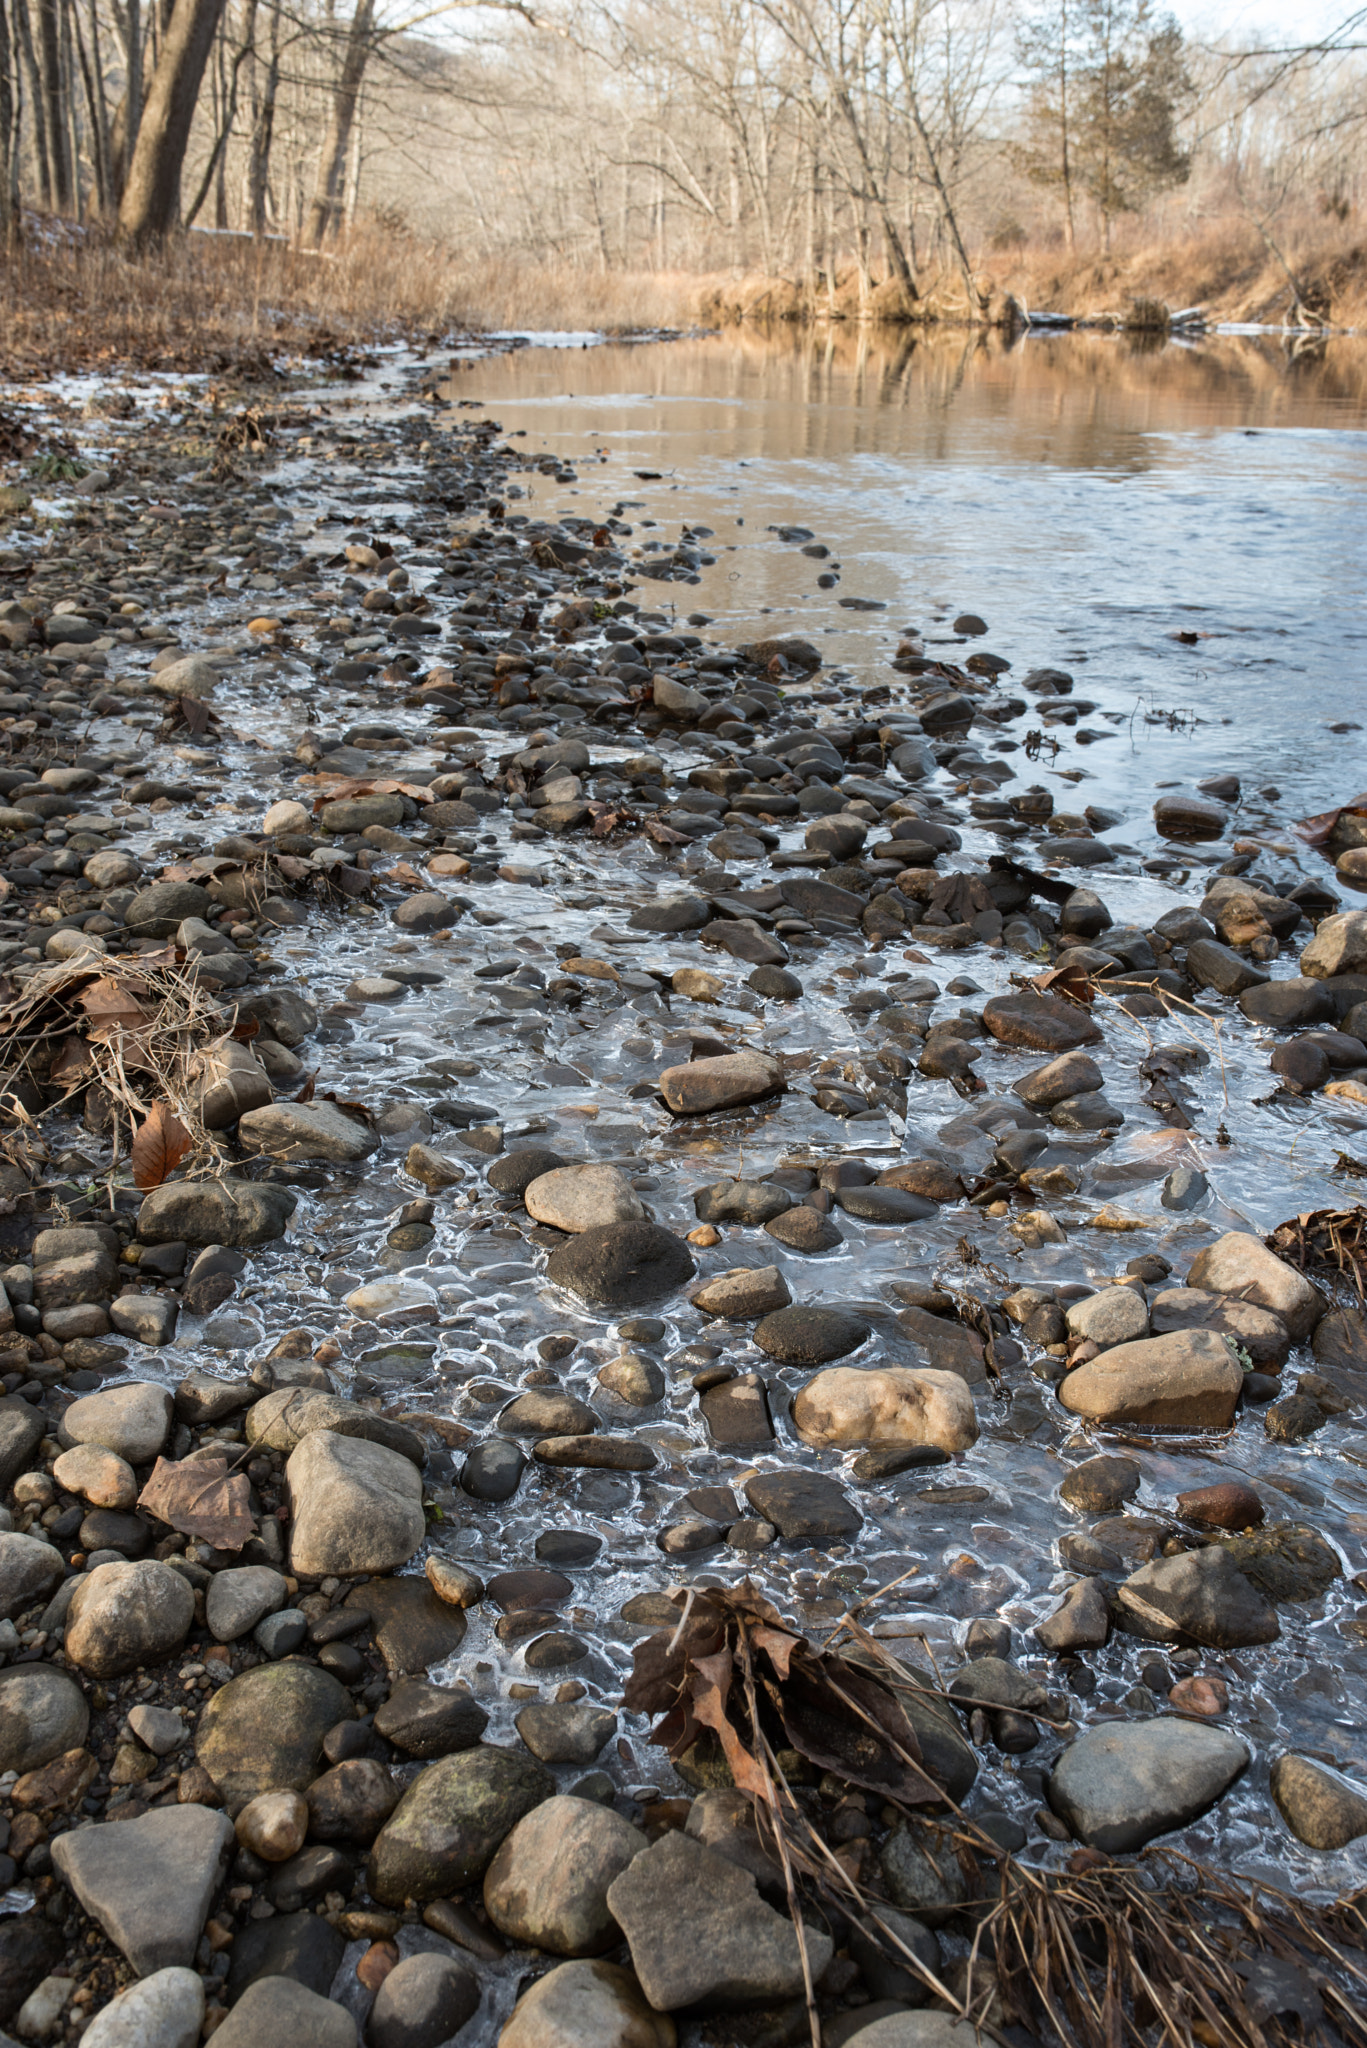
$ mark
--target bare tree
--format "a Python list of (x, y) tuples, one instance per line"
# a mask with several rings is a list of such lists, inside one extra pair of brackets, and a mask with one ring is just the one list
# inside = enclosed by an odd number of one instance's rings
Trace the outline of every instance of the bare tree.
[(175, 0), (138, 130), (119, 213), (120, 236), (137, 246), (163, 239), (178, 223), (181, 175), (200, 86), (225, 0)]
[(305, 238), (311, 247), (321, 247), (334, 233), (339, 220), (347, 156), (366, 67), (372, 51), (376, 0), (357, 0), (345, 42), (340, 70), (331, 98), (328, 123), (319, 157), (317, 177), (309, 212)]

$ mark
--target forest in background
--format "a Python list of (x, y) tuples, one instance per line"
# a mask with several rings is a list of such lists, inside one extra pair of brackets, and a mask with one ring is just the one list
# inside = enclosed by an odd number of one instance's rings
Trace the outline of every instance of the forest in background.
[(1344, 324), (1367, 315), (1367, 9), (1317, 44), (1195, 44), (1149, 0), (546, 0), (472, 6), (443, 1), (304, 0), (0, 0), (0, 298), (20, 346), (93, 307), (150, 335), (213, 318), (361, 327), (575, 325), (627, 328), (764, 317), (1001, 321), (1016, 303), (1098, 318), (1201, 303), (1222, 317)]

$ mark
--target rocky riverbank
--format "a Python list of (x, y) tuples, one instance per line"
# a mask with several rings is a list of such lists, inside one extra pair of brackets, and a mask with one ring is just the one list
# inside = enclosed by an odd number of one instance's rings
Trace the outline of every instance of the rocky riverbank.
[[(1016, 672), (981, 618), (959, 615), (951, 659), (908, 632), (873, 681), (828, 674), (810, 637), (729, 643), (680, 608), (710, 562), (706, 531), (645, 537), (582, 461), (583, 514), (544, 520), (516, 509), (535, 476), (574, 482), (566, 460), (522, 451), (419, 365), (400, 397), (251, 403), (187, 383), (9, 406), (48, 469), (0, 495), (0, 988), (5, 1118), (0, 1184), (0, 1876), (0, 2028), (51, 2043), (408, 2048), (777, 2048), (820, 2037), (865, 2048), (951, 2043), (992, 1854), (1082, 1874), (1157, 1842), (1326, 1900), (1359, 1877), (1367, 1798), (1354, 1732), (1362, 1701), (1367, 1362), (1358, 1177), (1367, 1091), (1367, 911), (1353, 910), (1367, 823), (1350, 802), (1303, 838), (1237, 773), (1075, 812), (1085, 705), (1063, 669)], [(706, 1722), (651, 1746), (651, 1719), (623, 1697), (681, 1627), (671, 1588), (738, 1587), (747, 1577), (814, 1642), (858, 1613), (866, 1684), (893, 1687), (933, 1784), (974, 1819), (979, 1862), (947, 1861), (934, 1802), (909, 1810), (797, 1740), (788, 1759), (803, 1820), (894, 1932), (892, 1948), (828, 1899), (798, 1942), (783, 1875)], [(1295, 1970), (1264, 1992), (1263, 2018), (1333, 1993)], [(784, 527), (772, 542), (827, 558), (812, 529)], [(1035, 2040), (996, 1995), (986, 2020)]]

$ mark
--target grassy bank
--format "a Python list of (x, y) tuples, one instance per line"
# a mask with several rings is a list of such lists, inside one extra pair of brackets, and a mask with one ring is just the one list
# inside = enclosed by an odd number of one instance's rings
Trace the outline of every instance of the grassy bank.
[[(740, 274), (606, 273), (509, 258), (471, 258), (378, 230), (356, 232), (337, 252), (322, 256), (275, 241), (191, 234), (152, 258), (131, 258), (99, 233), (40, 221), (19, 253), (0, 262), (0, 331), (5, 335), (3, 368), (12, 378), (115, 366), (250, 374), (290, 356), (330, 361), (343, 372), (365, 348), (401, 338), (435, 345), (459, 332), (546, 329), (625, 331), (773, 321), (881, 321), (961, 325), (968, 315), (967, 295), (957, 274), (927, 274), (914, 304), (892, 284), (861, 285), (853, 271), (829, 283)], [(1337, 327), (1367, 325), (1367, 249), (1346, 224), (1310, 218), (1279, 242), (1284, 264), (1246, 221), (1226, 222), (1180, 242), (1132, 240), (1112, 254), (1068, 257), (1061, 249), (1024, 247), (985, 254), (975, 279), (989, 322), (1004, 319), (1009, 295), (1032, 309), (1124, 323), (1137, 301), (1205, 307), (1212, 318), (1280, 324), (1293, 306), (1292, 275), (1301, 303)]]

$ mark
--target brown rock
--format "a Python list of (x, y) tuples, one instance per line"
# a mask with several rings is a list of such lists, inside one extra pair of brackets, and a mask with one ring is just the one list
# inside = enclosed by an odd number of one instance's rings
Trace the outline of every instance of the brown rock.
[(983, 1009), (983, 1023), (993, 1038), (1006, 1045), (1061, 1054), (1083, 1045), (1101, 1042), (1103, 1035), (1084, 1009), (1059, 997), (1028, 991), (1020, 991), (990, 999)]
[(1237, 1531), (1260, 1525), (1266, 1516), (1263, 1503), (1253, 1488), (1240, 1482), (1231, 1481), (1186, 1492), (1177, 1496), (1176, 1507), (1183, 1519), (1197, 1526)]

